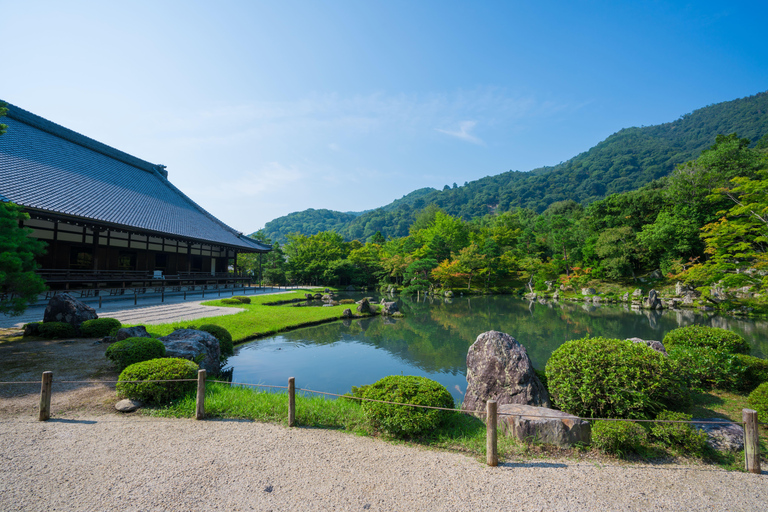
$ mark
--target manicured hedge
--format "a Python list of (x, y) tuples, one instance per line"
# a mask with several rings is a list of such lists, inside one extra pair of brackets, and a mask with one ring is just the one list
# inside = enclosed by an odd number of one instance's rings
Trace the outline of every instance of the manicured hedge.
[(75, 327), (69, 323), (59, 322), (44, 322), (38, 324), (38, 328), (39, 336), (48, 339), (56, 339), (73, 338), (77, 337), (77, 331)]
[(196, 329), (207, 332), (215, 337), (219, 342), (221, 354), (223, 356), (228, 356), (234, 354), (232, 337), (228, 330), (220, 326), (212, 324), (204, 324)]
[(626, 421), (604, 421), (595, 421), (592, 426), (591, 437), (593, 445), (604, 452), (620, 456), (625, 456), (631, 453), (638, 453), (643, 449), (647, 442), (647, 433), (645, 429), (637, 423)]
[(251, 303), (251, 299), (250, 297), (242, 296), (234, 296), (233, 299), (235, 299), (244, 304), (249, 304)]
[(668, 350), (675, 347), (694, 348), (707, 348), (733, 354), (739, 353), (744, 354), (749, 354), (750, 347), (746, 340), (739, 335), (731, 331), (725, 329), (693, 325), (675, 329), (669, 332), (664, 338), (663, 343)]
[(220, 300), (221, 303), (227, 305), (239, 305), (243, 304), (241, 301), (234, 298), (226, 298)]
[(164, 404), (192, 392), (196, 389), (196, 383), (192, 381), (186, 382), (126, 382), (135, 381), (197, 379), (198, 365), (189, 360), (177, 358), (161, 358), (141, 362), (133, 364), (124, 369), (118, 378), (117, 391), (120, 396), (139, 400), (149, 403)]
[(160, 341), (153, 338), (133, 337), (120, 341), (116, 342), (109, 346), (105, 354), (107, 358), (114, 362), (117, 367), (121, 371), (130, 365), (144, 361), (165, 357), (165, 345)]
[[(651, 425), (651, 437), (660, 443), (681, 453), (691, 455), (701, 455), (706, 447), (707, 435), (706, 433), (691, 426), (691, 423), (674, 423), (658, 422)], [(684, 413), (669, 411), (663, 411), (655, 418), (658, 420), (673, 421), (690, 421), (692, 416)]]
[(121, 328), (122, 325), (120, 321), (110, 318), (99, 318), (97, 319), (88, 320), (82, 323), (80, 327), (81, 335), (87, 338), (101, 338), (110, 335), (111, 331)]
[(736, 354), (704, 347), (673, 346), (668, 351), (670, 357), (680, 365), (680, 371), (684, 374), (690, 388), (704, 390), (716, 388), (730, 390), (738, 388), (742, 383), (746, 368), (739, 360)]
[(768, 423), (768, 382), (762, 384), (752, 391), (748, 397), (748, 402), (749, 406), (758, 412), (758, 421), (762, 423)]
[(743, 391), (751, 391), (761, 384), (768, 381), (768, 360), (744, 354), (739, 354), (735, 356), (745, 369), (739, 387)]
[(546, 365), (547, 384), (550, 395), (556, 406), (565, 411), (584, 417), (635, 418), (652, 418), (656, 412), (666, 409), (682, 409), (690, 403), (690, 397), (686, 384), (677, 364), (668, 357), (645, 346), (626, 340), (597, 337), (569, 340), (553, 352)]
[[(454, 408), (453, 397), (443, 385), (427, 378), (418, 376), (388, 376), (370, 385), (353, 390), (356, 396), (376, 400), (449, 408)], [(372, 426), (386, 432), (395, 437), (409, 437), (419, 435), (436, 428), (449, 415), (447, 411), (411, 407), (366, 401), (362, 401), (362, 406)]]

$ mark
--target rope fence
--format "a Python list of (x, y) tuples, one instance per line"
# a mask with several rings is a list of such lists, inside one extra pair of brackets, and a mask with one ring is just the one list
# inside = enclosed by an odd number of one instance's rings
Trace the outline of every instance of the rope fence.
[[(205, 387), (207, 383), (288, 390), (289, 403), (288, 422), (290, 427), (295, 427), (295, 391), (326, 396), (391, 405), (460, 413), (486, 417), (487, 442), (486, 450), (487, 464), (494, 467), (498, 464), (497, 441), (497, 422), (499, 416), (539, 419), (563, 419), (559, 416), (538, 414), (498, 412), (496, 400), (487, 401), (485, 411), (475, 411), (381, 400), (295, 387), (295, 377), (289, 378), (288, 386), (284, 386), (211, 380), (207, 380), (207, 370), (199, 370), (197, 379), (166, 379), (122, 381), (114, 380), (61, 380), (56, 382), (63, 384), (106, 384), (129, 383), (164, 383), (197, 382), (196, 411), (196, 419), (201, 420), (205, 418)], [(727, 420), (715, 421), (627, 419), (570, 416), (576, 419), (589, 422), (598, 421), (627, 421), (639, 423), (700, 424), (712, 424), (721, 425), (727, 422), (742, 425), (744, 430), (745, 467), (750, 473), (761, 473), (760, 462), (758, 426), (768, 426), (768, 423), (759, 422), (757, 412), (750, 409), (742, 409), (742, 422)], [(53, 373), (48, 371), (43, 373), (41, 381), (22, 381), (0, 382), (0, 385), (31, 384), (41, 384), (41, 390), (39, 412), (39, 421), (50, 420)]]

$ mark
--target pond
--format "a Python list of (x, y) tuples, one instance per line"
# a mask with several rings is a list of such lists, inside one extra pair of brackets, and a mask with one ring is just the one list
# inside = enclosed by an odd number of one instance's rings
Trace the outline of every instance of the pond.
[[(590, 335), (620, 338), (636, 337), (662, 340), (668, 331), (678, 327), (693, 324), (725, 328), (738, 333), (750, 342), (753, 356), (768, 356), (768, 321), (715, 315), (689, 310), (632, 310), (621, 305), (594, 306), (571, 302), (532, 304), (513, 296), (474, 296), (449, 299), (397, 299), (405, 318), (377, 317), (340, 321), (297, 330), (239, 345), (228, 361), (235, 382), (286, 386), (289, 377), (296, 377), (296, 387), (341, 394), (349, 392), (351, 387), (372, 383), (387, 375), (418, 375), (428, 377), (445, 385), (457, 401), (461, 401), (467, 385), (465, 376), (467, 350), (480, 333), (490, 330), (502, 331), (511, 335), (524, 345), (535, 367), (543, 370), (551, 353), (565, 341)], [(362, 295), (350, 295), (344, 297), (359, 299)]]

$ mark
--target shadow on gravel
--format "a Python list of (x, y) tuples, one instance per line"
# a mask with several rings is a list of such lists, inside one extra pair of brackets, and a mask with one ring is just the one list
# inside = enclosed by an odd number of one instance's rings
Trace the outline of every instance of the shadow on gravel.
[(498, 467), (510, 469), (523, 468), (539, 468), (543, 469), (554, 468), (565, 468), (569, 467), (565, 464), (560, 463), (542, 462), (530, 462), (499, 462)]
[(52, 418), (46, 421), (52, 423), (56, 423), (79, 424), (95, 424), (98, 422), (94, 420), (80, 420), (68, 419), (56, 418)]

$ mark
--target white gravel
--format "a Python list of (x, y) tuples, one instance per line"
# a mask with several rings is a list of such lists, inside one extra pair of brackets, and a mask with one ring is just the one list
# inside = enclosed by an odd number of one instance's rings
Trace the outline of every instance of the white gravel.
[(768, 507), (768, 480), (765, 473), (758, 475), (726, 471), (715, 468), (672, 465), (646, 466), (545, 460), (509, 461), (493, 469), (465, 455), (419, 449), (333, 431), (285, 427), (251, 422), (172, 420), (126, 415), (109, 414), (39, 422), (27, 417), (0, 420), (0, 511), (65, 511), (346, 510), (571, 510), (692, 510), (765, 511)]

